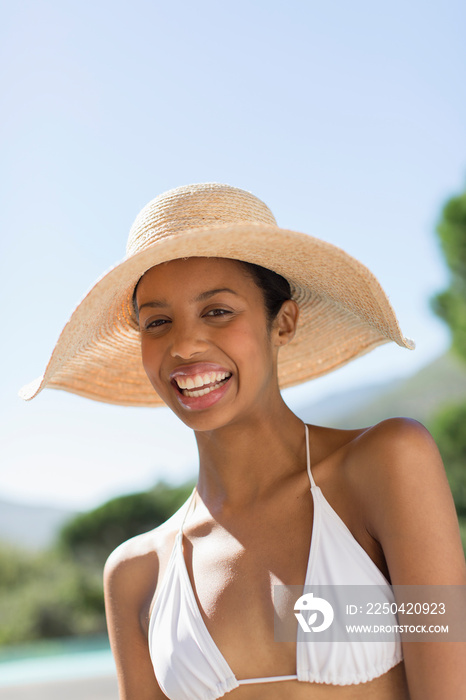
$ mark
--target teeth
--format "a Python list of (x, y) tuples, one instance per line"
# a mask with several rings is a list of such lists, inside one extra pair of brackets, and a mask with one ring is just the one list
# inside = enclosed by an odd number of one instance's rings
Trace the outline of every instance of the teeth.
[(226, 382), (220, 382), (210, 386), (203, 389), (194, 390), (190, 390), (184, 389), (182, 392), (184, 396), (191, 397), (199, 397), (207, 394), (217, 389)]
[(179, 376), (175, 378), (178, 386), (181, 390), (190, 390), (197, 389), (201, 387), (207, 387), (209, 391), (212, 389), (211, 384), (217, 384), (232, 375), (230, 373), (223, 371), (219, 371), (217, 372), (212, 372), (188, 376)]

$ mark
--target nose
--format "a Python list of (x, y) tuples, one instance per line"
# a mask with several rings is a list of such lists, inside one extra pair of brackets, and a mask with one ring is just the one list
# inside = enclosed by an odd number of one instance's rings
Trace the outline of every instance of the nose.
[(187, 360), (201, 354), (207, 349), (208, 345), (207, 339), (204, 337), (205, 329), (200, 328), (198, 324), (194, 323), (189, 324), (185, 323), (178, 323), (172, 328), (170, 353), (172, 357)]

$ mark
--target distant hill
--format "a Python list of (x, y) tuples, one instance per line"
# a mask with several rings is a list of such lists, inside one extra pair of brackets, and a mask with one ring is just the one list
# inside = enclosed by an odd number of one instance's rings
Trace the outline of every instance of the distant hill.
[(75, 515), (76, 511), (43, 506), (24, 504), (8, 500), (0, 499), (0, 542), (18, 546), (30, 550), (41, 550), (52, 543), (59, 529), (67, 520)]
[(303, 407), (299, 412), (300, 417), (307, 422), (334, 427), (350, 429), (372, 425), (386, 418), (398, 416), (412, 417), (426, 424), (442, 405), (466, 400), (466, 365), (450, 353), (446, 353), (407, 379), (339, 393), (324, 400)]

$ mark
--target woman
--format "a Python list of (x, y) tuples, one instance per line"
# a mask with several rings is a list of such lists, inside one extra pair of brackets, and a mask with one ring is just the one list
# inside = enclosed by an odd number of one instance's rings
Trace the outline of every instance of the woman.
[(43, 378), (22, 392), (29, 399), (46, 386), (65, 389), (94, 399), (129, 405), (168, 405), (195, 433), (199, 451), (199, 480), (188, 502), (162, 526), (122, 544), (110, 557), (105, 568), (105, 589), (109, 634), (117, 666), (121, 700), (214, 700), (224, 695), (241, 700), (274, 699), (455, 700), (466, 694), (460, 644), (379, 642), (311, 643), (298, 636), (286, 642), (274, 642), (274, 618), (273, 587), (311, 585), (466, 584), (466, 572), (454, 507), (437, 448), (423, 426), (406, 419), (391, 419), (369, 428), (347, 431), (304, 425), (285, 404), (278, 389), (322, 374), (390, 339), (409, 348), (383, 291), (367, 269), (344, 252), (316, 239), (278, 228), (267, 206), (248, 193), (224, 185), (206, 184), (172, 190), (146, 205), (130, 231), (127, 259), (99, 281), (76, 310), (58, 342)]

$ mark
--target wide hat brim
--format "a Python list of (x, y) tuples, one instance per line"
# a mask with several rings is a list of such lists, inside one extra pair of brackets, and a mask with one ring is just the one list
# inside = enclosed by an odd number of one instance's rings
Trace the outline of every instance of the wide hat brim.
[(334, 245), (308, 235), (280, 228), (275, 225), (248, 222), (196, 228), (166, 237), (124, 260), (101, 277), (76, 308), (61, 334), (43, 376), (22, 388), (19, 395), (25, 400), (33, 399), (43, 388), (61, 389), (99, 401), (126, 406), (158, 406), (164, 404), (146, 377), (141, 358), (139, 331), (132, 304), (133, 291), (140, 277), (153, 266), (175, 259), (193, 257), (215, 257), (237, 259), (257, 264), (275, 271), (288, 279), (300, 311), (299, 327), (291, 344), (280, 348), (278, 374), (281, 388), (289, 387), (328, 373), (384, 343), (391, 342), (412, 349), (415, 343), (403, 336), (394, 312), (377, 279), (364, 265)]

